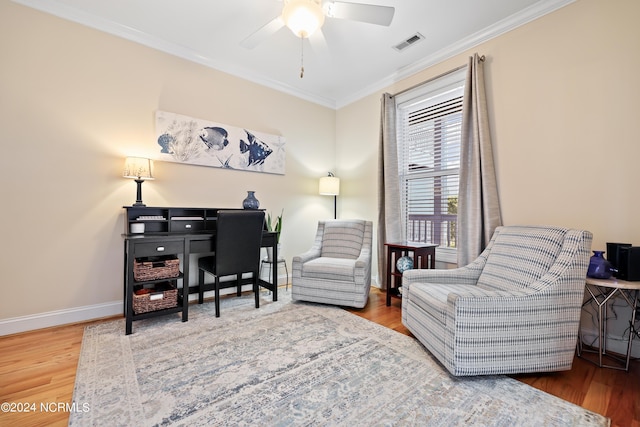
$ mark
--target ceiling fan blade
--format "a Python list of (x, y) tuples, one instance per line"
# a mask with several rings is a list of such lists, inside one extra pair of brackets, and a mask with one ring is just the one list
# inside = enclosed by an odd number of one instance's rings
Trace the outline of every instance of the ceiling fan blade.
[(360, 4), (337, 1), (331, 1), (326, 3), (325, 7), (327, 7), (326, 12), (327, 16), (342, 19), (364, 22), (378, 25), (389, 26), (393, 18), (395, 12), (395, 8), (391, 7), (368, 4)]
[(280, 15), (250, 35), (240, 42), (240, 45), (248, 49), (253, 49), (265, 40), (274, 34), (279, 30), (285, 25)]

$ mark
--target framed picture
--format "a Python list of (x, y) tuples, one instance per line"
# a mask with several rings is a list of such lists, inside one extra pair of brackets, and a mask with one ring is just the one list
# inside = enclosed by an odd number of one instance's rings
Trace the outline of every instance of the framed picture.
[(156, 111), (156, 160), (166, 161), (205, 166), (285, 175), (285, 140), (282, 136), (278, 136), (189, 117), (169, 112)]

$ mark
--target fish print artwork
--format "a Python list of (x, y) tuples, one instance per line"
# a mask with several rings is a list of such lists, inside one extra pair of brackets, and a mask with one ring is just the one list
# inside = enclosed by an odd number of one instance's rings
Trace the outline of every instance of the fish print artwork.
[(263, 142), (257, 139), (254, 135), (247, 131), (246, 131), (248, 140), (249, 142), (247, 143), (243, 140), (240, 141), (240, 149), (241, 153), (248, 153), (248, 165), (254, 165), (263, 164), (268, 156), (274, 152), (269, 146)]
[(226, 125), (189, 117), (169, 112), (156, 111), (156, 153), (155, 160), (167, 161), (197, 165), (285, 175), (285, 141), (284, 137)]
[(223, 128), (219, 127), (205, 127), (201, 133), (200, 138), (202, 141), (209, 149), (220, 150), (224, 149), (229, 143), (228, 139), (228, 135), (227, 131)]

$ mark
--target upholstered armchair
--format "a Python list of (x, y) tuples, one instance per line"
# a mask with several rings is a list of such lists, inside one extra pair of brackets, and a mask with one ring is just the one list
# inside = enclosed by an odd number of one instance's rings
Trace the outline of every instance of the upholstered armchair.
[(372, 222), (361, 220), (328, 220), (319, 222), (314, 243), (311, 249), (303, 254), (294, 257), (292, 264), (292, 299), (320, 303), (361, 308), (367, 304), (371, 281)]
[(467, 266), (448, 270), (410, 270), (403, 273), (402, 321), (408, 330), (455, 376), (561, 371), (571, 369), (576, 346), (592, 237), (591, 232), (554, 227), (518, 226), (498, 227), (486, 248), (476, 260)]

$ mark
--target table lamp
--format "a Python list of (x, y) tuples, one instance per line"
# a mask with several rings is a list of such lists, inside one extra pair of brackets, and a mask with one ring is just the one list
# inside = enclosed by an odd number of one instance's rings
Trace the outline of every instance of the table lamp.
[(333, 173), (329, 172), (328, 176), (320, 178), (319, 185), (319, 195), (330, 195), (334, 196), (334, 219), (338, 218), (337, 217), (337, 195), (339, 195), (340, 187), (340, 178), (335, 177)]
[(146, 206), (142, 201), (142, 194), (141, 187), (144, 180), (153, 180), (154, 178), (152, 174), (152, 161), (146, 158), (132, 157), (127, 157), (125, 161), (125, 165), (122, 177), (135, 179), (137, 186), (137, 191), (136, 202), (132, 206), (142, 207)]

